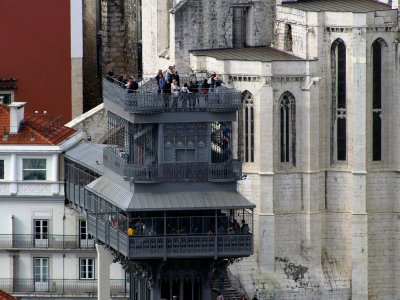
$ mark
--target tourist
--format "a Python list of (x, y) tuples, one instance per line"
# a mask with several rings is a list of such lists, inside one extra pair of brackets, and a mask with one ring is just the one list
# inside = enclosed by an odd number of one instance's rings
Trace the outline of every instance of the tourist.
[(174, 78), (174, 68), (173, 66), (169, 66), (169, 67), (166, 72), (164, 76), (165, 77), (167, 81), (172, 82), (172, 81)]
[(131, 77), (130, 77), (127, 84), (125, 85), (128, 90), (128, 93), (132, 93), (137, 90), (138, 90), (139, 86), (137, 82)]
[(192, 81), (194, 80), (190, 80), (189, 83), (189, 87), (188, 87), (190, 92), (193, 93), (197, 93), (198, 91), (198, 85), (194, 82)]
[(164, 104), (165, 108), (168, 108), (169, 100), (171, 93), (171, 85), (170, 81), (166, 80), (165, 81), (162, 89), (164, 100)]
[(117, 79), (118, 83), (118, 84), (122, 86), (123, 83), (125, 79), (125, 76), (123, 72), (120, 72), (120, 74)]
[(134, 234), (134, 228), (130, 225), (127, 231), (128, 235), (129, 236), (133, 236)]
[(177, 79), (173, 79), (171, 86), (172, 99), (170, 105), (170, 107), (175, 108), (177, 107), (177, 105), (179, 94), (180, 89), (177, 81), (175, 80)]
[(223, 90), (222, 89), (221, 87), (223, 82), (220, 76), (218, 75), (216, 75), (214, 79), (215, 91), (216, 93), (220, 92), (219, 93)]
[(180, 78), (178, 74), (178, 71), (175, 70), (173, 75), (173, 79), (175, 79), (176, 80), (179, 87), (180, 87)]
[(165, 78), (162, 73), (159, 78), (157, 84), (158, 82), (158, 93), (162, 93), (161, 92), (165, 83)]
[(224, 298), (221, 291), (220, 292), (219, 290), (218, 295), (216, 299), (217, 300), (224, 300)]
[[(161, 69), (158, 72), (158, 73), (155, 78), (158, 86), (158, 92), (160, 95), (164, 82), (164, 76)], [(162, 79), (162, 83), (161, 81)]]
[(208, 79), (204, 79), (204, 80), (201, 86), (201, 91), (204, 93), (208, 93), (209, 91), (210, 85), (207, 80)]
[(212, 74), (210, 78), (207, 83), (209, 84), (209, 92), (213, 92), (214, 90), (215, 84), (215, 80), (216, 74)]
[(107, 80), (111, 82), (114, 82), (114, 73), (112, 69), (108, 71), (107, 74)]

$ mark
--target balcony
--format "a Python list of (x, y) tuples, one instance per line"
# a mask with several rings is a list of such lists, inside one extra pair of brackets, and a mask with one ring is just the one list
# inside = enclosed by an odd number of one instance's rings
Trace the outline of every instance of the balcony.
[[(243, 257), (250, 256), (253, 252), (253, 235), (250, 231), (245, 233), (229, 231), (227, 230), (223, 233), (207, 230), (210, 225), (215, 222), (215, 224), (222, 222), (224, 217), (194, 217), (166, 218), (165, 223), (162, 218), (152, 218), (143, 221), (147, 228), (151, 228), (155, 230), (144, 230), (131, 236), (126, 235), (126, 230), (127, 226), (122, 223), (117, 226), (111, 224), (103, 219), (102, 216), (96, 216), (88, 213), (88, 224), (89, 232), (95, 236), (99, 240), (123, 255), (130, 258), (135, 259), (197, 258), (212, 257)], [(178, 228), (184, 228), (178, 223), (193, 224), (202, 224), (196, 232), (191, 231), (179, 234), (169, 232), (167, 228), (158, 232), (155, 228), (162, 228), (163, 224), (170, 224), (174, 219)], [(164, 234), (160, 234), (163, 230)]]
[(82, 239), (77, 235), (58, 235), (42, 234), (38, 236), (31, 234), (0, 234), (0, 249), (87, 249), (94, 250), (94, 239)]
[[(174, 112), (178, 111), (189, 112), (197, 112), (201, 111), (214, 112), (233, 112), (239, 110), (241, 106), (242, 97), (241, 92), (233, 89), (229, 89), (225, 87), (221, 87), (217, 92), (204, 93), (200, 91), (196, 93), (181, 93), (177, 95), (159, 93), (155, 79), (152, 78), (142, 82), (137, 91), (131, 92), (125, 89), (117, 82), (103, 79), (103, 97), (108, 100), (117, 103), (126, 112), (138, 114), (151, 114), (163, 112)], [(181, 78), (181, 82), (186, 82), (184, 78)]]
[[(57, 295), (86, 296), (97, 296), (97, 280), (62, 279), (50, 279), (43, 281), (37, 282), (33, 279), (22, 279), (0, 278), (0, 289), (8, 293), (17, 294), (24, 294), (39, 293), (42, 295), (48, 294), (52, 296)], [(110, 280), (111, 296), (127, 296), (127, 288), (125, 280)]]
[(103, 156), (104, 166), (125, 177), (134, 182), (145, 182), (149, 183), (170, 182), (197, 182), (201, 181), (220, 182), (230, 182), (242, 179), (242, 164), (240, 161), (231, 159), (220, 163), (194, 162), (183, 162), (167, 163), (143, 166), (128, 164), (125, 154), (119, 154), (108, 148), (104, 148)]

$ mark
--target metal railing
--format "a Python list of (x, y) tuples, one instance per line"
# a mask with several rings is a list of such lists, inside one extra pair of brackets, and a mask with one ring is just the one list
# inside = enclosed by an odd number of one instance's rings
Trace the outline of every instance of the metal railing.
[(103, 158), (104, 166), (123, 176), (126, 176), (129, 180), (137, 182), (175, 182), (198, 181), (207, 181), (218, 182), (223, 181), (227, 182), (240, 180), (242, 177), (242, 163), (237, 160), (231, 160), (221, 163), (193, 162), (188, 162), (180, 163), (178, 162), (144, 166), (142, 165), (137, 165), (128, 163), (126, 157), (119, 155), (109, 148), (105, 148), (103, 152)]
[(250, 298), (247, 293), (241, 282), (239, 278), (233, 275), (231, 271), (227, 268), (226, 272), (227, 278), (228, 279), (230, 283), (232, 288), (236, 289), (240, 294), (245, 296), (245, 299), (250, 299)]
[[(83, 279), (51, 279), (36, 281), (33, 279), (22, 279), (0, 278), (0, 289), (8, 293), (47, 293), (57, 295), (78, 295), (93, 296), (97, 295), (97, 280)], [(125, 280), (116, 280), (110, 279), (111, 296), (125, 296), (128, 292), (126, 282)]]
[(155, 113), (173, 111), (198, 111), (221, 112), (231, 112), (239, 110), (241, 106), (242, 96), (240, 91), (223, 87), (219, 87), (215, 92), (202, 92), (200, 87), (196, 93), (165, 93), (157, 90), (157, 85), (152, 83), (156, 79), (150, 79), (137, 90), (133, 91), (125, 89), (117, 81), (112, 82), (103, 78), (103, 97), (118, 104), (127, 112), (143, 114), (146, 113)]
[(153, 258), (166, 256), (167, 258), (180, 257), (207, 257), (220, 256), (225, 257), (248, 256), (253, 253), (253, 236), (241, 234), (226, 234), (218, 235), (213, 234), (209, 235), (174, 235), (164, 236), (129, 237), (129, 254), (131, 258)]
[(94, 239), (81, 239), (79, 235), (60, 235), (42, 234), (38, 236), (31, 234), (0, 234), (0, 249), (27, 249), (36, 248), (45, 249), (49, 248), (56, 249), (94, 249)]
[(154, 258), (160, 258), (164, 257), (168, 258), (189, 257), (214, 257), (218, 256), (225, 257), (233, 257), (250, 256), (253, 252), (253, 234), (191, 234), (147, 236), (137, 236), (139, 235), (130, 236), (112, 227), (102, 220), (88, 213), (88, 224), (89, 232), (94, 235), (97, 239), (126, 256), (137, 259)]

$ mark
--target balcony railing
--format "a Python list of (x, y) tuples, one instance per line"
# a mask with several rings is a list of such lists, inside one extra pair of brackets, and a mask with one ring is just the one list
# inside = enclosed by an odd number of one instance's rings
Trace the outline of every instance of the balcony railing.
[(253, 236), (250, 234), (246, 235), (242, 234), (231, 234), (215, 235), (184, 235), (151, 237), (129, 237), (129, 254), (131, 258), (155, 258), (164, 256), (169, 257), (211, 257), (215, 255), (225, 257), (247, 256), (252, 253), (253, 245)]
[(94, 239), (81, 239), (79, 235), (58, 235), (42, 234), (38, 236), (31, 234), (0, 234), (0, 249), (30, 249), (34, 248), (47, 249), (94, 249)]
[(143, 114), (164, 112), (173, 111), (188, 111), (231, 112), (239, 110), (241, 106), (242, 97), (241, 92), (221, 86), (217, 91), (204, 93), (199, 90), (197, 93), (180, 93), (176, 95), (170, 94), (165, 94), (158, 92), (156, 84), (151, 84), (152, 80), (155, 82), (155, 79), (150, 79), (136, 91), (131, 92), (115, 82), (103, 78), (103, 97), (118, 104), (127, 112)]
[[(36, 281), (33, 279), (22, 279), (0, 278), (0, 289), (8, 293), (42, 293), (40, 294), (46, 293), (54, 295), (70, 295), (93, 296), (97, 296), (97, 280), (63, 279), (51, 279)], [(110, 280), (111, 296), (126, 296), (128, 292), (125, 280)]]
[(244, 234), (179, 234), (181, 235), (174, 234), (154, 236), (130, 236), (112, 227), (102, 220), (88, 213), (88, 221), (89, 231), (94, 235), (102, 242), (124, 255), (134, 259), (169, 258), (206, 257), (237, 257), (250, 256), (253, 252), (253, 237), (252, 233)]
[(103, 154), (104, 155), (103, 160), (106, 167), (123, 176), (126, 176), (129, 180), (137, 182), (177, 182), (196, 181), (227, 182), (240, 180), (242, 177), (242, 165), (240, 161), (234, 160), (230, 160), (220, 163), (194, 162), (188, 162), (182, 163), (178, 162), (172, 163), (166, 163), (146, 166), (130, 164), (126, 161), (126, 157), (119, 155), (110, 149), (105, 147)]

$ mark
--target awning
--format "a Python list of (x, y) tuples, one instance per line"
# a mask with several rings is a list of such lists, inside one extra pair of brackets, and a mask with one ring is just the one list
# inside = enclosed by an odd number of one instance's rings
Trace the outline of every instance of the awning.
[(250, 202), (243, 196), (236, 192), (216, 191), (218, 192), (183, 192), (161, 193), (133, 193), (109, 179), (105, 177), (100, 177), (88, 185), (86, 189), (122, 209), (126, 211), (154, 211), (189, 210), (224, 209), (232, 209), (255, 208), (254, 204)]
[(103, 174), (103, 148), (108, 145), (101, 144), (83, 143), (66, 152), (65, 157), (86, 167), (98, 173)]

